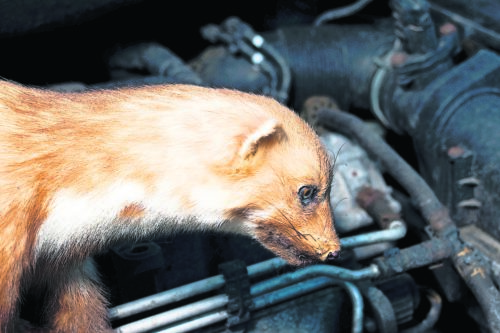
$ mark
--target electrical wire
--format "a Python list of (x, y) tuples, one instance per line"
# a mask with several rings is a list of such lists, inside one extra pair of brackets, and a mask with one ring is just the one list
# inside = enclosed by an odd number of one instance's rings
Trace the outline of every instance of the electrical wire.
[(314, 22), (314, 26), (319, 26), (326, 22), (353, 15), (354, 14), (362, 9), (369, 4), (373, 0), (360, 0), (352, 4), (342, 7), (333, 9), (326, 12), (317, 17)]

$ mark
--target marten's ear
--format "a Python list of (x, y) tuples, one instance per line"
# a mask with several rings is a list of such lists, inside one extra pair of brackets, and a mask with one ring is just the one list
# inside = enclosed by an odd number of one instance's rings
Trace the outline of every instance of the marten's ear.
[(277, 120), (273, 119), (269, 119), (258, 126), (244, 138), (238, 153), (241, 158), (245, 160), (249, 159), (257, 153), (259, 147), (270, 140), (277, 139), (282, 129), (280, 125)]

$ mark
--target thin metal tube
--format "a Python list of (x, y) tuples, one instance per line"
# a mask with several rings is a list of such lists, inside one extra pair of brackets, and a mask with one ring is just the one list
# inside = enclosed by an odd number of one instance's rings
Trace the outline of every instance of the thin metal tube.
[(115, 332), (120, 333), (139, 333), (148, 331), (180, 321), (224, 306), (228, 303), (228, 295), (218, 295), (180, 307), (155, 315), (123, 325), (115, 329)]
[(263, 275), (273, 271), (279, 271), (283, 269), (288, 266), (287, 262), (280, 258), (276, 257), (256, 264), (251, 265), (247, 267), (247, 271), (250, 278), (255, 278)]
[(352, 326), (352, 333), (362, 333), (363, 329), (363, 316), (364, 304), (362, 296), (358, 288), (354, 284), (347, 282), (342, 282), (326, 277), (317, 277), (306, 281), (297, 283), (292, 285), (264, 295), (256, 297), (253, 301), (255, 311), (272, 305), (281, 302), (312, 292), (331, 285), (338, 285), (344, 289), (345, 289), (351, 300), (353, 309)]
[(345, 281), (357, 281), (372, 278), (377, 278), (380, 274), (379, 270), (376, 265), (372, 265), (366, 268), (358, 270), (350, 270), (335, 266), (321, 265), (314, 265), (294, 272), (290, 272), (268, 280), (258, 283), (251, 287), (250, 293), (254, 296), (261, 295), (267, 293), (272, 290), (276, 290), (289, 285), (308, 279), (320, 276), (332, 278)]
[[(222, 275), (218, 275), (202, 280), (198, 281), (149, 296), (130, 302), (113, 307), (109, 310), (108, 315), (110, 320), (114, 320), (126, 317), (172, 303), (200, 294), (218, 289), (224, 286), (225, 281)], [(279, 258), (275, 258), (246, 267), (250, 278), (254, 278), (272, 271), (276, 271), (287, 266), (287, 262)]]
[(381, 242), (383, 243), (379, 243), (358, 247), (353, 249), (353, 253), (356, 259), (356, 260), (360, 261), (380, 256), (384, 253), (389, 249), (394, 247), (394, 244), (389, 242)]
[[(259, 310), (273, 305), (320, 289), (328, 286), (337, 284), (346, 290), (352, 302), (353, 311), (352, 324), (352, 333), (362, 333), (364, 303), (359, 289), (351, 283), (339, 282), (327, 277), (317, 277), (307, 281), (301, 282), (264, 295), (258, 297), (253, 300), (253, 306), (252, 310)], [(180, 324), (163, 330), (157, 331), (157, 333), (176, 333), (187, 332), (196, 329), (202, 328), (208, 325), (225, 320), (228, 316), (227, 311), (217, 311), (219, 312), (209, 313), (185, 323)]]
[(353, 284), (349, 282), (340, 282), (340, 284), (347, 292), (351, 299), (353, 315), (352, 316), (352, 333), (363, 333), (363, 316), (364, 306), (363, 299), (361, 293), (357, 287)]
[(212, 277), (175, 288), (153, 295), (146, 297), (111, 308), (108, 313), (110, 320), (113, 320), (126, 317), (178, 301), (206, 292), (212, 291), (222, 287), (225, 282), (222, 275), (219, 275)]
[[(378, 276), (378, 270), (377, 266), (373, 265), (365, 269), (353, 271), (338, 267), (323, 265), (316, 265), (307, 267), (298, 271), (285, 274), (257, 284), (251, 287), (250, 293), (253, 296), (265, 294), (254, 299), (254, 309), (259, 309), (266, 306), (305, 294), (312, 290), (316, 290), (331, 284), (338, 283), (347, 290), (353, 302), (353, 327), (359, 327), (358, 323), (362, 318), (363, 305), (360, 300), (354, 285), (343, 282), (337, 282), (337, 278), (344, 280), (359, 280)], [(171, 324), (176, 321), (199, 315), (226, 305), (228, 300), (227, 295), (220, 295), (180, 307), (172, 310), (121, 326), (114, 330), (118, 333), (138, 333), (148, 331), (160, 326)], [(264, 262), (269, 267), (277, 267), (273, 265), (276, 258), (271, 261)], [(261, 272), (260, 266), (257, 266), (259, 272)], [(318, 279), (319, 275), (323, 279)], [(307, 279), (308, 281), (302, 282)]]
[(252, 310), (259, 310), (270, 306), (274, 304), (286, 301), (294, 298), (300, 296), (307, 294), (311, 292), (334, 284), (334, 282), (331, 278), (323, 277), (317, 277), (309, 280), (290, 285), (287, 286), (269, 293), (262, 294), (258, 296), (253, 299), (253, 305)]
[[(162, 306), (170, 304), (193, 296), (221, 288), (225, 282), (222, 274), (156, 294), (114, 307), (109, 310), (109, 316), (110, 320), (114, 320), (126, 317)], [(342, 246), (346, 248), (392, 240), (403, 238), (406, 232), (406, 228), (403, 223), (394, 221), (390, 228), (386, 230), (345, 238), (341, 240)], [(374, 266), (358, 271), (351, 271), (338, 267), (330, 266), (326, 266), (332, 277), (353, 281), (377, 276), (378, 272)], [(269, 260), (249, 266), (247, 268), (249, 276), (254, 278), (272, 271), (277, 271), (289, 265), (282, 258), (274, 258)], [(273, 285), (275, 279), (271, 279), (267, 288), (275, 289), (284, 283)], [(306, 267), (306, 272), (301, 274), (309, 274)]]
[(315, 276), (325, 276), (344, 281), (359, 281), (374, 278), (380, 277), (380, 272), (377, 265), (373, 264), (365, 268), (357, 270), (351, 270), (339, 267), (326, 265), (318, 265), (310, 266), (302, 270), (291, 273), (291, 280), (303, 280)]
[[(110, 320), (114, 320), (126, 317), (185, 299), (205, 292), (209, 292), (221, 288), (225, 282), (222, 274), (212, 277), (146, 297), (114, 307), (109, 310), (109, 316)], [(311, 268), (318, 267), (326, 267), (325, 275), (328, 274), (332, 277), (348, 281), (353, 281), (376, 277), (379, 273), (377, 268), (373, 265), (367, 268), (361, 270), (355, 271), (348, 270), (340, 267), (321, 265), (309, 266), (303, 274), (322, 275), (321, 273), (307, 273)], [(288, 265), (282, 258), (274, 258), (266, 261), (249, 266), (247, 268), (250, 277), (254, 278), (272, 271), (280, 270)], [(318, 272), (318, 268), (313, 269)], [(302, 271), (297, 271), (296, 274)]]
[(162, 330), (155, 332), (158, 333), (179, 333), (188, 332), (193, 330), (202, 328), (207, 326), (224, 320), (228, 318), (229, 316), (226, 311), (219, 311), (212, 313), (196, 318), (188, 322), (184, 323)]
[(399, 221), (392, 221), (388, 229), (380, 231), (372, 232), (350, 237), (346, 237), (341, 239), (341, 244), (342, 248), (349, 248), (388, 241), (393, 241), (398, 240), (402, 238), (406, 235), (407, 230), (406, 226), (403, 222)]

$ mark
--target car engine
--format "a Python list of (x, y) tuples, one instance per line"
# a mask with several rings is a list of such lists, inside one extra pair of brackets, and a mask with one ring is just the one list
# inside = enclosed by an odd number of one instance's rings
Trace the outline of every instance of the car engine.
[[(111, 298), (110, 319), (116, 332), (384, 332), (500, 332), (500, 3), (492, 0), (473, 1), (459, 0), (285, 0), (240, 2), (226, 1), (170, 3), (154, 0), (63, 1), (1, 1), (0, 24), (1, 51), (0, 76), (17, 82), (62, 91), (78, 91), (125, 86), (176, 83), (231, 88), (272, 97), (296, 111), (316, 129), (336, 165), (331, 195), (336, 227), (341, 237), (342, 254), (334, 263), (292, 268), (251, 239), (232, 235), (182, 234), (113, 248), (96, 258)], [(37, 310), (27, 306), (21, 310), (24, 317), (36, 322)]]

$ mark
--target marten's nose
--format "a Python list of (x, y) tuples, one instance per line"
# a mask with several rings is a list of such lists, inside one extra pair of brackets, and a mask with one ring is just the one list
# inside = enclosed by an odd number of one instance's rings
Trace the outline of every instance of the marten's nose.
[(330, 253), (329, 251), (326, 257), (325, 261), (332, 261), (338, 258), (340, 254), (340, 252), (338, 251), (331, 251)]
[(340, 256), (341, 247), (338, 239), (335, 234), (329, 238), (317, 237), (315, 240), (315, 244), (317, 257), (316, 258), (323, 262), (330, 262), (336, 259)]
[(324, 262), (330, 262), (336, 259), (340, 256), (340, 251), (338, 250), (331, 250), (324, 253), (320, 256), (320, 260)]

